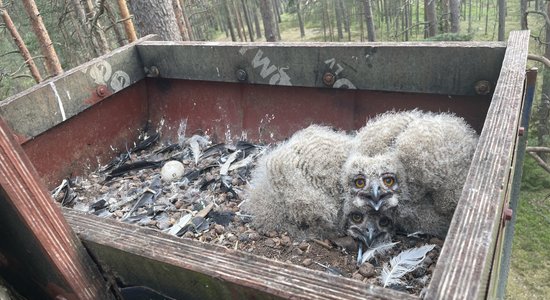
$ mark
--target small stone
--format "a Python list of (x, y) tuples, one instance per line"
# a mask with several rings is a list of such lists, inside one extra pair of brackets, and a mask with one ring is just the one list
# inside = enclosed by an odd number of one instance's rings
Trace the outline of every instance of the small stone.
[(429, 240), (430, 245), (431, 244), (435, 244), (441, 247), (443, 246), (444, 241), (438, 238), (434, 237)]
[(248, 242), (250, 239), (248, 234), (246, 233), (243, 233), (239, 234), (239, 241), (244, 242)]
[(116, 210), (114, 213), (114, 214), (117, 218), (121, 218), (125, 215), (124, 214), (121, 210)]
[(375, 274), (375, 269), (373, 265), (367, 262), (363, 264), (362, 264), (359, 269), (358, 272), (363, 276), (367, 278), (373, 277), (376, 273)]
[(286, 236), (282, 236), (280, 240), (280, 243), (281, 245), (286, 247), (291, 245), (292, 241), (291, 241), (290, 237)]
[(224, 226), (217, 224), (214, 227), (214, 232), (215, 230), (216, 234), (221, 235), (225, 230)]
[(237, 237), (233, 234), (229, 233), (227, 236), (227, 238), (230, 242), (234, 242), (237, 241)]
[(413, 277), (417, 278), (422, 277), (426, 274), (427, 269), (423, 267), (420, 267), (416, 269), (411, 273)]
[(180, 200), (177, 200), (174, 205), (176, 209), (181, 209), (184, 204), (184, 202)]
[(272, 239), (267, 239), (265, 242), (265, 244), (267, 247), (271, 247), (272, 248), (276, 246), (276, 244), (274, 240)]
[(313, 263), (312, 259), (308, 258), (307, 258), (303, 260), (302, 263), (303, 265), (307, 267), (308, 266), (309, 266)]
[(374, 277), (370, 278), (366, 278), (362, 281), (364, 282), (371, 285), (379, 285), (379, 282), (377, 277)]
[(429, 272), (427, 273), (431, 273), (433, 274), (435, 268), (435, 264), (433, 264), (429, 266), (427, 271)]
[(233, 178), (231, 184), (234, 186), (236, 186), (240, 184), (240, 182), (238, 178)]
[(245, 232), (247, 230), (245, 226), (239, 226), (238, 228), (237, 226), (237, 231), (241, 233)]
[(270, 238), (273, 238), (278, 236), (278, 233), (276, 231), (272, 230), (267, 232), (266, 231), (265, 235)]
[(423, 262), (426, 266), (428, 266), (432, 264), (433, 262), (433, 260), (429, 257), (427, 255)]
[(256, 241), (260, 239), (260, 235), (256, 232), (253, 232), (249, 233), (249, 239), (252, 241)]
[(298, 248), (303, 251), (307, 251), (308, 247), (309, 249), (309, 244), (307, 242), (303, 241), (298, 245)]
[(188, 231), (184, 233), (183, 237), (188, 238), (193, 238), (195, 237), (193, 233), (189, 231)]
[(353, 279), (361, 281), (364, 279), (363, 275), (362, 275), (359, 273), (354, 273), (352, 276)]

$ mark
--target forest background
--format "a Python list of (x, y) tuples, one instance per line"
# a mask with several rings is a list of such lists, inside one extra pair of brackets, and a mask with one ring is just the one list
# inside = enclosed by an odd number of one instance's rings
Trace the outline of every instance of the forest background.
[[(546, 1), (538, 0), (297, 0), (95, 0), (0, 0), (0, 101), (41, 82), (148, 34), (154, 33), (166, 40), (224, 41), (347, 42), (396, 41), (470, 41), (505, 41), (510, 30), (531, 29), (530, 54), (550, 59), (550, 7)], [(506, 293), (506, 299), (548, 299), (550, 295), (550, 181), (550, 154), (550, 76), (543, 64), (530, 59), (528, 67), (539, 67), (538, 86), (530, 122), (528, 155), (525, 163), (512, 254), (512, 263)]]

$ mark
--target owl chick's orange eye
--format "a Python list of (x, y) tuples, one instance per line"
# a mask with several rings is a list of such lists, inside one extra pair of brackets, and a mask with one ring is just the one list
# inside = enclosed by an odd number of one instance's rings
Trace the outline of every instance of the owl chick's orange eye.
[(365, 187), (365, 179), (363, 178), (356, 178), (354, 182), (356, 187), (358, 188), (362, 188)]
[(390, 187), (394, 185), (395, 183), (395, 178), (391, 176), (387, 176), (383, 178), (383, 183), (388, 187)]
[(363, 215), (359, 213), (355, 212), (357, 213), (352, 213), (350, 216), (351, 220), (355, 223), (359, 223), (363, 221)]

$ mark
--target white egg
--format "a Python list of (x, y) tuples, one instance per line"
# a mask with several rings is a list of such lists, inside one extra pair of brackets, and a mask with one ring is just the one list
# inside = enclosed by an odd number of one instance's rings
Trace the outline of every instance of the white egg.
[(167, 181), (174, 181), (180, 179), (184, 173), (184, 165), (179, 161), (173, 160), (165, 163), (161, 170), (161, 176), (162, 180)]

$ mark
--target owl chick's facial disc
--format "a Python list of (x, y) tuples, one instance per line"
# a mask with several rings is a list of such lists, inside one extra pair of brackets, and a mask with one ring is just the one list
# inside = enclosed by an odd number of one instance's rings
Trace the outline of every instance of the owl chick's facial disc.
[(368, 247), (390, 239), (393, 232), (393, 223), (392, 219), (384, 214), (381, 214), (377, 212), (369, 212), (359, 209), (351, 211), (346, 217), (347, 219), (346, 233), (350, 236)]
[(345, 184), (348, 195), (345, 195), (352, 204), (356, 207), (369, 207), (375, 211), (382, 211), (397, 206), (400, 192), (399, 179), (400, 175), (403, 174), (403, 169), (397, 158), (392, 156), (391, 153), (372, 157), (356, 156), (351, 156), (344, 168), (344, 176)]

